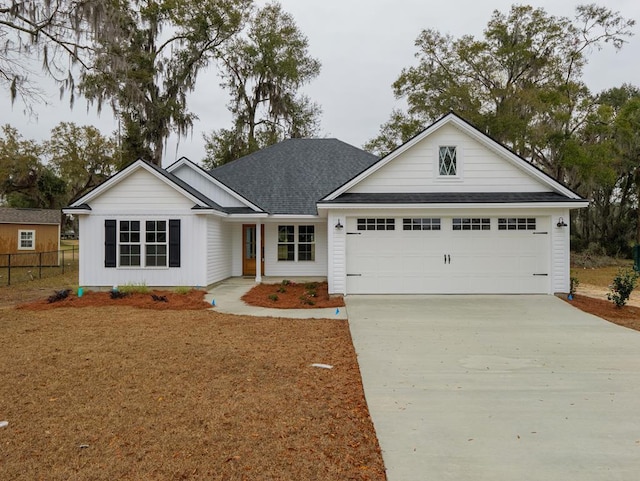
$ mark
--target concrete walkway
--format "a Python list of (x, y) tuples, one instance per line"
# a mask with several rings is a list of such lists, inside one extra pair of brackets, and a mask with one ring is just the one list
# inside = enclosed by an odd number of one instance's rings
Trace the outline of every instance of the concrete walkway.
[(523, 481), (635, 481), (640, 478), (640, 332), (626, 329), (584, 313), (553, 296), (350, 296), (346, 298), (352, 335), (360, 366), (366, 397), (383, 453), (389, 481)]
[[(215, 301), (215, 310), (218, 312), (241, 315), (303, 319), (347, 319), (347, 310), (343, 307), (339, 308), (289, 309), (266, 308), (251, 306), (242, 301), (241, 297), (253, 287), (256, 285), (254, 279), (242, 278), (230, 278), (211, 288), (205, 298), (208, 303)], [(264, 278), (263, 283), (277, 283), (282, 280), (278, 278)], [(315, 279), (306, 279), (310, 281)]]

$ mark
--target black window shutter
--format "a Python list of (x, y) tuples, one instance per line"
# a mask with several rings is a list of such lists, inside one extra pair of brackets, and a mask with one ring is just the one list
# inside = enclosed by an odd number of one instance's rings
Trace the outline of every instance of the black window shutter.
[(116, 267), (116, 220), (105, 220), (105, 268), (111, 268)]
[(180, 224), (180, 219), (169, 219), (169, 267), (180, 267), (180, 245), (181, 241)]

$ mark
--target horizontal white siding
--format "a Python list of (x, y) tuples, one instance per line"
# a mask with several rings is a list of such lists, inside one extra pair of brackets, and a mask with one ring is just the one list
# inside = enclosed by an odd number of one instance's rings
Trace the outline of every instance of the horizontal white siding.
[[(549, 191), (548, 187), (544, 186), (503, 158), (452, 125), (445, 125), (429, 136), (353, 187), (347, 192), (358, 193), (434, 192), (536, 192)], [(457, 146), (458, 162), (462, 172), (461, 180), (445, 179), (438, 179), (437, 172), (439, 146)]]
[(116, 213), (146, 211), (155, 213), (162, 212), (174, 212), (194, 207), (194, 202), (151, 173), (143, 169), (138, 169), (127, 177), (119, 182), (90, 202), (91, 207), (93, 212), (109, 212)]
[[(79, 216), (80, 254), (80, 263), (79, 282), (82, 287), (109, 287), (130, 284), (153, 286), (206, 286), (206, 265), (197, 253), (205, 254), (206, 250), (206, 218), (191, 214), (162, 216), (144, 211), (137, 214), (92, 214), (88, 216)], [(158, 220), (181, 219), (181, 268), (144, 268), (126, 267), (104, 268), (104, 259), (105, 229), (104, 224), (106, 219), (125, 220)]]
[(207, 285), (226, 279), (232, 275), (232, 255), (231, 257), (232, 246), (231, 225), (224, 223), (219, 217), (207, 217), (207, 249), (206, 253), (207, 273)]
[(246, 205), (230, 194), (215, 184), (211, 179), (206, 177), (202, 172), (197, 171), (186, 165), (182, 165), (177, 169), (172, 172), (172, 173), (203, 194), (218, 204), (223, 207), (246, 207)]
[[(552, 251), (551, 255), (552, 259), (553, 281), (552, 286), (554, 292), (563, 293), (568, 293), (570, 285), (570, 212), (567, 210), (558, 213), (552, 219), (552, 226), (551, 230), (552, 236)], [(559, 228), (557, 226), (560, 216), (567, 225), (567, 227)]]
[[(328, 257), (332, 260), (328, 264), (328, 280), (329, 294), (346, 294), (346, 218), (339, 215), (330, 214), (328, 217), (326, 227), (328, 234)], [(342, 229), (334, 229), (339, 219)]]
[[(269, 276), (327, 276), (327, 235), (325, 223), (301, 222), (282, 221), (277, 223), (265, 223), (265, 270), (264, 275)], [(302, 225), (315, 225), (315, 261), (278, 261), (277, 251), (278, 237), (278, 225), (295, 225), (297, 234), (297, 226)]]
[(242, 224), (238, 223), (230, 224), (231, 234), (231, 244), (230, 248), (232, 261), (232, 276), (239, 277), (243, 275), (242, 268), (243, 270), (243, 259), (242, 257), (243, 253)]

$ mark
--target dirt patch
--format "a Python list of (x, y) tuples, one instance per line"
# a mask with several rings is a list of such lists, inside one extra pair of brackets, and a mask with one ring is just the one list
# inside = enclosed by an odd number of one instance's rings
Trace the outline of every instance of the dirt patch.
[(111, 292), (103, 292), (89, 291), (84, 293), (81, 298), (72, 293), (66, 298), (53, 302), (48, 302), (51, 295), (39, 300), (18, 305), (17, 309), (36, 310), (47, 310), (61, 308), (99, 307), (110, 306), (123, 306), (159, 310), (197, 310), (211, 308), (210, 304), (204, 301), (206, 291), (194, 289), (182, 295), (172, 291), (154, 290), (147, 293), (131, 293), (118, 298), (112, 298)]
[[(640, 307), (629, 305), (618, 308), (613, 302), (584, 295), (576, 295), (572, 301), (566, 301), (577, 308), (606, 320), (619, 325), (636, 330), (640, 330)], [(562, 297), (566, 300), (565, 296)]]
[[(358, 365), (346, 320), (299, 320), (225, 315), (212, 311), (162, 311), (134, 308), (120, 305), (87, 309), (0, 310), (0, 421), (8, 421), (8, 426), (0, 429), (0, 462), (3, 479), (22, 480), (48, 479), (137, 480), (179, 479), (184, 480), (385, 480), (384, 466), (363, 393)], [(333, 369), (313, 368), (312, 363), (328, 363)]]
[(342, 296), (329, 296), (327, 282), (296, 283), (292, 282), (276, 284), (258, 284), (242, 297), (243, 301), (250, 305), (261, 307), (289, 309), (323, 308), (344, 307), (344, 301)]

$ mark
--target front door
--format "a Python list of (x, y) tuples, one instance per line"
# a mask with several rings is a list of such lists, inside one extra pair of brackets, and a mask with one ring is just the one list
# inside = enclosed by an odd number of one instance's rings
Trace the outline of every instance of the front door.
[[(257, 243), (256, 234), (257, 228), (255, 224), (243, 224), (243, 276), (256, 276), (256, 257)], [(261, 271), (264, 276), (264, 225), (262, 225), (261, 232), (262, 255), (260, 256), (261, 260)]]

